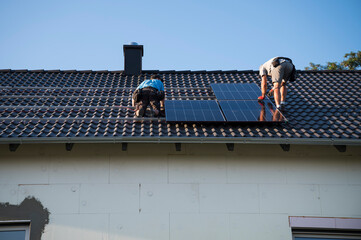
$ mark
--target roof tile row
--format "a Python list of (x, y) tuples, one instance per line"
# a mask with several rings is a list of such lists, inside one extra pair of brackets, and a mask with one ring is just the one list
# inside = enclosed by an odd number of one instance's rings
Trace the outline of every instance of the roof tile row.
[(216, 99), (209, 85), (213, 83), (256, 83), (260, 85), (258, 72), (248, 71), (145, 71), (140, 76), (126, 76), (120, 71), (82, 71), (4, 70), (0, 70), (0, 140), (12, 142), (16, 139), (54, 139), (66, 137), (75, 140), (79, 138), (103, 139), (108, 138), (153, 139), (157, 141), (171, 138), (175, 141), (190, 138), (202, 141), (215, 138), (232, 141), (236, 139), (240, 141), (244, 138), (263, 139), (332, 139), (361, 140), (361, 102), (358, 96), (361, 91), (361, 71), (300, 71), (296, 82), (289, 84), (288, 93), (288, 103), (283, 114), (289, 121), (281, 124), (211, 124), (167, 123), (164, 118), (142, 120), (135, 118), (131, 106), (131, 94), (140, 82), (156, 72), (163, 77), (166, 90), (166, 99), (171, 100), (180, 99), (184, 100), (189, 99), (205, 100)]

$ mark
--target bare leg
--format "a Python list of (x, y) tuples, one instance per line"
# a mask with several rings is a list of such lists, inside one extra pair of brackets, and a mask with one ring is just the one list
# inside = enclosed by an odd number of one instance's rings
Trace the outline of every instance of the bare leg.
[(274, 84), (274, 98), (276, 105), (276, 107), (279, 107), (280, 105), (280, 92), (279, 83), (277, 82), (275, 83)]
[(287, 92), (286, 83), (284, 82), (282, 82), (282, 84), (280, 88), (281, 100), (281, 102), (285, 102), (286, 100)]

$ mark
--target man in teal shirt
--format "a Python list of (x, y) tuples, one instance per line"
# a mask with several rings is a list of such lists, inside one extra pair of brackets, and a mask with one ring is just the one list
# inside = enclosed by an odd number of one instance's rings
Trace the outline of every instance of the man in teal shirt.
[(150, 105), (155, 117), (158, 117), (160, 114), (160, 108), (164, 106), (164, 86), (159, 75), (152, 75), (150, 80), (148, 79), (143, 81), (137, 88), (133, 95), (132, 104), (135, 108), (135, 115), (138, 117), (144, 117), (147, 108), (149, 104)]

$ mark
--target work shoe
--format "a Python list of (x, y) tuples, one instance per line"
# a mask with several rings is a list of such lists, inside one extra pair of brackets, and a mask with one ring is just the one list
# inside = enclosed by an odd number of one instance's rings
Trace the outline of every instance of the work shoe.
[(286, 107), (286, 102), (282, 102), (281, 100), (281, 110), (284, 111), (285, 111)]
[(165, 117), (165, 108), (163, 107), (161, 107), (159, 113), (159, 117)]
[(138, 117), (144, 117), (145, 111), (145, 109), (144, 108), (140, 108), (140, 109), (136, 111), (135, 116)]
[(277, 110), (282, 111), (286, 110), (285, 109), (285, 105), (281, 104), (281, 105), (277, 107)]
[(152, 116), (153, 118), (155, 114), (153, 109), (149, 109), (147, 112), (147, 116), (152, 118)]
[(156, 109), (151, 109), (150, 115), (152, 116), (150, 117), (158, 117), (159, 113), (160, 112)]

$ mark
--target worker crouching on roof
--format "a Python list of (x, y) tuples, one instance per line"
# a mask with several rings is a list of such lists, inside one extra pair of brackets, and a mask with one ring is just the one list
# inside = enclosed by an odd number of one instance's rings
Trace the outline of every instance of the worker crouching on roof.
[(164, 96), (165, 98), (164, 90), (164, 86), (162, 81), (159, 75), (151, 75), (151, 79), (144, 80), (136, 89), (133, 95), (132, 101), (132, 105), (135, 106), (135, 115), (138, 117), (144, 117), (148, 105), (150, 105), (153, 112), (153, 116), (157, 117), (161, 115), (161, 107), (164, 108)]
[(273, 91), (274, 93), (274, 98), (277, 109), (279, 109), (286, 104), (286, 97), (287, 93), (286, 84), (291, 77), (292, 76), (294, 67), (291, 59), (284, 57), (276, 57), (271, 59), (262, 65), (261, 65), (259, 70), (262, 80), (261, 84), (262, 96), (259, 97), (258, 100), (264, 100), (266, 94), (267, 88), (267, 76), (271, 76), (273, 85), (274, 86), (270, 93)]

